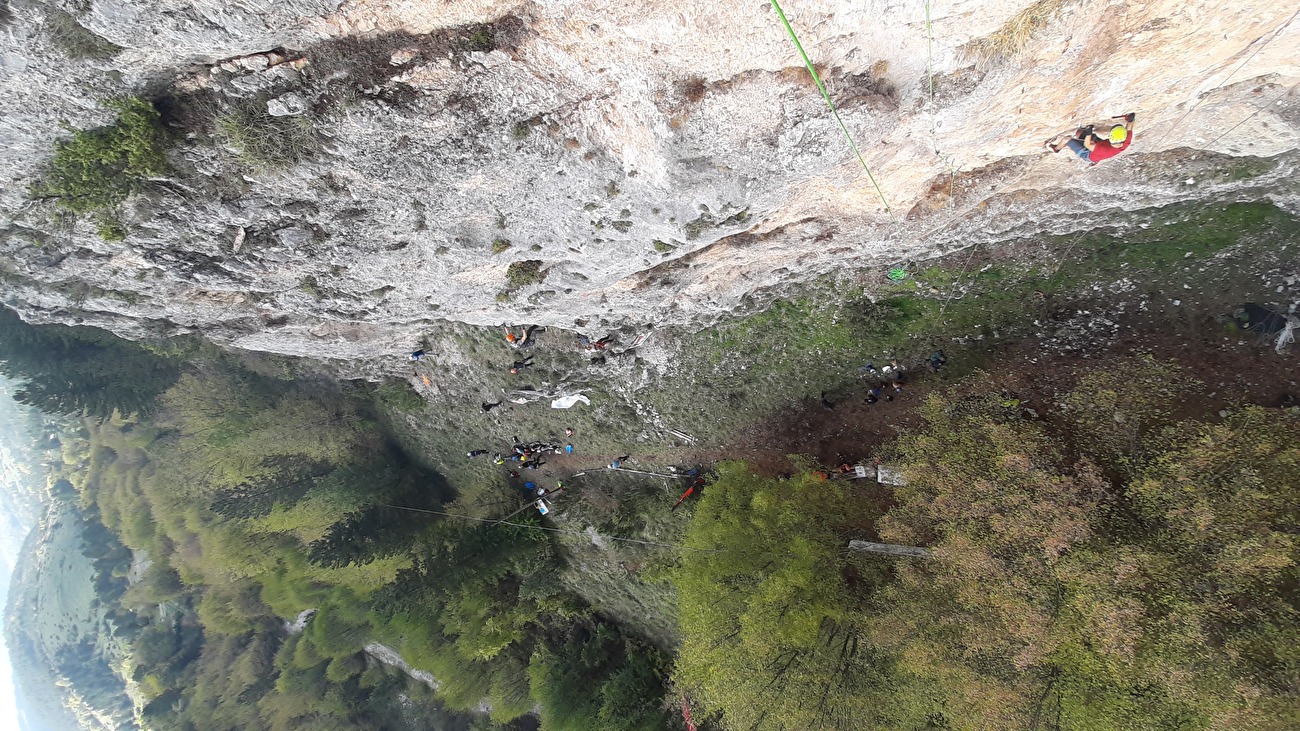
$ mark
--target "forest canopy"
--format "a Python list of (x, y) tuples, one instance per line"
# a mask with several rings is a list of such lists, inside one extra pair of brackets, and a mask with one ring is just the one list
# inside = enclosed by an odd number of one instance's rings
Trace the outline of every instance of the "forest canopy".
[[(807, 474), (784, 480), (761, 478), (734, 464), (724, 468), (698, 505), (678, 575), (685, 640), (676, 671), (679, 682), (728, 729), (851, 728), (1056, 729), (1285, 729), (1300, 726), (1296, 679), (1300, 677), (1300, 590), (1296, 525), (1300, 524), (1300, 418), (1296, 412), (1245, 406), (1211, 422), (1171, 417), (1191, 382), (1170, 366), (1136, 360), (1085, 381), (1064, 399), (1059, 421), (1034, 418), (989, 378), (977, 377), (927, 398), (921, 409), (925, 425), (882, 452), (907, 477), (886, 508), (850, 510), (857, 489)], [(930, 548), (929, 560), (850, 555), (844, 548), (852, 537)]]
[[(417, 511), (439, 507), (455, 493), (438, 477), (413, 462), (390, 441), (365, 391), (311, 389), (253, 374), (221, 362), (184, 370), (148, 411), (85, 421), (85, 439), (67, 438), (65, 466), (82, 500), (126, 546), (151, 557), (149, 569), (116, 600), (134, 614), (132, 676), (145, 695), (144, 718), (152, 729), (504, 729), (535, 713), (548, 728), (608, 728), (614, 718), (630, 729), (664, 728), (670, 718), (661, 702), (669, 660), (661, 651), (593, 614), (555, 577), (560, 556), (547, 532), (528, 529), (528, 519), (514, 527), (442, 520)], [(364, 649), (375, 641), (387, 644), (436, 681), (428, 685), (380, 662)], [(306, 612), (303, 631), (285, 634), (285, 621)]]
[(181, 370), (176, 362), (159, 356), (141, 345), (118, 339), (110, 333), (92, 328), (57, 325), (33, 326), (26, 323), (12, 310), (0, 306), (0, 373), (25, 385), (15, 395), (16, 400), (52, 415), (87, 415), (103, 419), (115, 413), (129, 414), (152, 411), (159, 395), (176, 382)]

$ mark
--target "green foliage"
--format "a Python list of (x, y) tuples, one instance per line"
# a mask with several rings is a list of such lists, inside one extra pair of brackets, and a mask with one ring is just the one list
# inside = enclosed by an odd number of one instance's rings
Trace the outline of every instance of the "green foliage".
[[(86, 473), (74, 475), (84, 500), (103, 508), (107, 522), (126, 527), (138, 511), (155, 519), (154, 531), (141, 534), (155, 564), (123, 600), (146, 624), (134, 647), (135, 674), (148, 701), (143, 714), (152, 729), (353, 729), (398, 728), (466, 729), (469, 718), (448, 711), (400, 675), (370, 674), (365, 690), (360, 685), (368, 663), (359, 653), (372, 634), (365, 610), (368, 592), (391, 579), (406, 559), (338, 569), (319, 569), (306, 562), (303, 535), (349, 524), (377, 500), (394, 499), (415, 505), (441, 494), (400, 458), (365, 441), (351, 442), (356, 405), (339, 398), (322, 400), (318, 390), (307, 400), (296, 387), (242, 374), (216, 372), (177, 385), (168, 399), (170, 429), (158, 430), (116, 420), (91, 426)], [(309, 605), (321, 608), (302, 634), (282, 644), (282, 619)], [(411, 541), (412, 535), (385, 523), (365, 539), (389, 547)], [(257, 435), (282, 442), (275, 446), (255, 444)], [(230, 515), (204, 508), (209, 500)], [(421, 692), (423, 701), (400, 702)], [(300, 438), (283, 442), (291, 431)]]
[(97, 222), (97, 233), (104, 241), (120, 241), (125, 239), (127, 231), (124, 224), (115, 216), (111, 214), (105, 214), (100, 216)]
[(270, 614), (269, 608), (260, 598), (258, 585), (248, 580), (213, 586), (204, 592), (197, 608), (198, 618), (207, 631), (225, 635), (244, 635), (261, 618)]
[[(1292, 528), (1300, 518), (1300, 416), (1257, 407), (1232, 412), (1222, 423), (1171, 422), (1197, 386), (1169, 365), (1140, 359), (1112, 364), (1088, 376), (1062, 400), (1062, 418), (1031, 420), (983, 374), (928, 397), (919, 409), (924, 423), (880, 455), (902, 469), (908, 483), (894, 491), (888, 511), (866, 499), (856, 484), (801, 477), (785, 481), (751, 475), (742, 465), (726, 464), (695, 506), (680, 564), (674, 571), (685, 638), (674, 675), (697, 707), (729, 729), (802, 728), (1096, 729), (1287, 729), (1297, 725), (1298, 636), (1300, 544)], [(842, 549), (855, 536), (930, 548), (930, 559), (845, 558)]]
[(1063, 410), (1071, 422), (1072, 432), (1082, 450), (1107, 467), (1118, 469), (1140, 462), (1147, 448), (1156, 444), (1145, 437), (1166, 425), (1182, 394), (1199, 384), (1184, 375), (1176, 365), (1144, 359), (1121, 361), (1116, 367), (1086, 375), (1064, 401)]
[(129, 414), (154, 410), (158, 396), (176, 381), (180, 372), (175, 362), (160, 358), (138, 344), (119, 339), (109, 333), (91, 328), (75, 328), (58, 325), (34, 326), (26, 324), (11, 310), (0, 308), (0, 373), (24, 383), (14, 398), (50, 414), (67, 415), (84, 414), (102, 419), (116, 413)]
[(336, 568), (373, 562), (378, 559), (405, 553), (410, 547), (411, 539), (427, 527), (428, 519), (423, 513), (391, 507), (385, 501), (393, 501), (405, 507), (419, 508), (428, 501), (419, 499), (421, 493), (427, 494), (418, 470), (396, 464), (390, 460), (382, 459), (353, 468), (357, 474), (348, 483), (370, 486), (368, 491), (353, 493), (356, 499), (351, 511), (329, 528), (326, 533), (308, 546), (308, 558), (312, 563)]
[[(722, 464), (717, 480), (703, 490), (683, 545), (687, 549), (673, 577), (678, 588), (684, 639), (676, 670), (676, 681), (690, 692), (693, 702), (708, 712), (722, 712), (726, 729), (851, 729), (896, 728), (905, 720), (883, 692), (896, 682), (888, 659), (862, 641), (867, 617), (863, 598), (851, 592), (847, 577), (860, 572), (849, 567), (841, 553), (848, 536), (867, 529), (880, 509), (842, 482), (825, 482), (810, 473), (788, 480), (757, 477), (741, 463)], [(862, 572), (863, 588), (870, 592), (878, 578)]]
[(387, 381), (376, 390), (376, 398), (385, 405), (399, 412), (411, 412), (422, 411), (426, 405), (425, 401), (408, 381)]
[(467, 50), (479, 52), (491, 52), (495, 47), (495, 43), (492, 32), (492, 27), (488, 25), (482, 25), (478, 26), (470, 26), (468, 35), (464, 38)]
[(110, 126), (89, 130), (73, 131), (72, 139), (56, 142), (54, 156), (46, 173), (33, 189), (34, 195), (56, 197), (60, 206), (76, 213), (101, 213), (100, 233), (115, 236), (121, 233), (121, 226), (107, 213), (146, 186), (149, 178), (165, 174), (167, 167), (165, 152), (167, 141), (158, 112), (150, 102), (142, 98), (132, 97), (106, 103), (118, 112), (118, 119)]
[(255, 101), (230, 109), (219, 115), (215, 120), (217, 132), (222, 139), (237, 150), (243, 163), (254, 170), (264, 170), (292, 166), (315, 153), (318, 146), (314, 125), (307, 115), (273, 116), (268, 113), (265, 101)]
[(684, 236), (689, 242), (698, 239), (702, 233), (718, 224), (716, 220), (711, 214), (705, 212), (695, 219), (685, 224), (684, 229)]
[[(1300, 624), (1291, 610), (1300, 600), (1294, 579), (1300, 546), (1284, 527), (1297, 520), (1295, 497), (1300, 488), (1300, 421), (1293, 415), (1255, 408), (1235, 413), (1222, 425), (1186, 422), (1159, 432), (1151, 431), (1188, 392), (1164, 387), (1176, 381), (1167, 367), (1138, 361), (1087, 377), (1066, 399), (1074, 430), (1060, 436), (1006, 408), (984, 380), (927, 400), (922, 410), (926, 425), (886, 455), (901, 465), (909, 483), (894, 494), (897, 504), (880, 523), (886, 541), (930, 546), (934, 559), (899, 564), (899, 579), (883, 594), (887, 610), (872, 626), (871, 638), (904, 659), (902, 667), (942, 694), (942, 714), (950, 724), (993, 729), (1031, 728), (1039, 718), (1059, 718), (1062, 729), (1286, 728), (1296, 724), (1296, 697), (1284, 679), (1297, 676), (1297, 658), (1276, 648), (1293, 646)], [(1092, 464), (1096, 460), (1122, 460), (1123, 485), (1110, 484)]]
[(1061, 557), (1073, 555), (1094, 535), (1090, 520), (1101, 505), (1105, 484), (1086, 463), (1073, 476), (1057, 470), (1061, 457), (1039, 425), (1022, 420), (1016, 403), (1007, 404), (989, 379), (978, 377), (959, 392), (928, 397), (921, 408), (925, 428), (900, 440), (885, 458), (903, 465), (908, 484), (895, 491), (896, 506), (881, 520), (880, 535), (886, 542), (930, 547), (936, 558), (926, 562), (899, 562), (899, 583), (888, 589), (885, 602), (892, 610), (875, 628), (879, 643), (899, 649), (911, 672), (929, 679), (947, 692), (950, 721), (963, 723), (976, 718), (997, 728), (1028, 724), (1035, 695), (1052, 668), (1049, 658), (1060, 644), (1055, 617), (1059, 602)]
[(339, 396), (322, 393), (311, 394), (247, 375), (234, 376), (223, 374), (204, 376), (185, 374), (163, 399), (168, 411), (168, 424), (178, 430), (193, 451), (174, 465), (192, 488), (206, 489), (217, 488), (227, 489), (276, 470), (275, 458), (296, 457), (336, 466), (372, 453), (380, 446), (374, 434), (363, 428), (365, 421), (355, 404)]
[[(543, 706), (546, 717), (566, 717), (576, 706), (591, 710), (590, 724), (605, 728), (664, 728), (665, 658), (657, 651), (590, 619), (560, 581), (561, 556), (548, 533), (523, 527), (454, 521), (395, 506), (438, 509), (451, 490), (386, 445), (365, 405), (314, 382), (309, 386), (253, 375), (216, 358), (186, 373), (165, 393), (159, 414), (87, 424), (85, 443), (67, 440), (68, 474), (77, 492), (131, 548), (146, 550), (154, 563), (120, 601), (142, 627), (133, 668), (146, 702), (142, 717), (153, 729), (246, 729), (468, 728), (468, 713), (488, 702), (493, 722), (507, 723), (536, 709), (534, 676), (582, 686), (583, 696), (548, 697)], [(437, 693), (378, 667), (359, 651), (373, 641), (385, 642), (440, 680)], [(283, 621), (308, 608), (318, 609), (300, 634), (284, 636)], [(103, 544), (115, 577), (127, 551)], [(101, 595), (108, 601), (122, 589), (104, 586)]]
[(298, 284), (298, 289), (316, 298), (321, 298), (323, 294), (316, 278), (312, 276), (307, 276)]
[(543, 262), (539, 260), (522, 260), (513, 262), (508, 266), (506, 274), (507, 284), (510, 290), (513, 290), (540, 283), (544, 280), (546, 275), (542, 268)]
[(512, 247), (512, 243), (508, 239), (502, 238), (498, 238), (493, 240), (491, 250), (494, 255), (502, 253)]
[(664, 689), (660, 677), (665, 659), (654, 649), (622, 637), (614, 626), (598, 623), (595, 627), (577, 625), (561, 643), (541, 645), (527, 667), (533, 698), (539, 707), (543, 728), (565, 729), (569, 731), (603, 731), (614, 728), (630, 731), (662, 731), (668, 723), (660, 699)]

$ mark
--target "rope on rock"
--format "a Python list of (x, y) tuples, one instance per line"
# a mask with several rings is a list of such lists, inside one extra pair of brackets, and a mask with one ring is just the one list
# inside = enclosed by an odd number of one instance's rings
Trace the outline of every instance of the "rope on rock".
[(933, 64), (932, 43), (933, 39), (931, 18), (930, 11), (930, 0), (926, 0), (925, 5), (925, 22), (927, 38), (927, 73), (929, 88), (929, 105), (931, 114), (933, 117), (934, 93)]
[(1198, 108), (1208, 95), (1210, 91), (1214, 91), (1224, 86), (1261, 51), (1281, 34), (1300, 14), (1300, 8), (1287, 21), (1277, 28), (1263, 44), (1253, 52), (1222, 82), (1213, 89), (1206, 92), (1199, 97), (1195, 104), (1168, 128), (1157, 144), (1162, 144), (1172, 131), (1193, 112)]
[(1300, 87), (1299, 82), (1267, 102), (1253, 113), (1224, 132), (1204, 146), (1208, 149), (1224, 137), (1231, 133), (1244, 124), (1255, 117), (1281, 99), (1293, 92), (1296, 88)]
[(886, 210), (892, 217), (893, 211), (881, 187), (874, 177), (836, 108), (824, 85), (777, 0), (768, 0), (777, 14), (791, 40), (798, 51), (806, 67), (826, 102), (850, 146), (879, 196)]

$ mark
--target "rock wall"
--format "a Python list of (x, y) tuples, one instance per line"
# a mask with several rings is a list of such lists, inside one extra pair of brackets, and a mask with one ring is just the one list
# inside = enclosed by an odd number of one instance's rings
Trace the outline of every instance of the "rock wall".
[[(352, 361), (403, 353), (439, 319), (484, 324), (525, 321), (595, 331), (622, 325), (700, 325), (826, 274), (939, 255), (968, 245), (1094, 227), (1113, 209), (1135, 210), (1191, 200), (1270, 199), (1299, 211), (1300, 24), (1285, 3), (1160, 0), (1087, 5), (1064, 0), (788, 1), (784, 7), (881, 188), (877, 191), (854, 157), (769, 4), (758, 0), (548, 0), (530, 3), (471, 0), (444, 3), (91, 0), (63, 5), (7, 0), (8, 18), (0, 32), (0, 228), (4, 301), (32, 320), (91, 323), (133, 337), (194, 331), (233, 347)], [(110, 122), (101, 100), (136, 92), (157, 100), (175, 137), (171, 173), (123, 207), (127, 238), (110, 243), (27, 192), (66, 130)], [(1127, 153), (1096, 168), (1041, 148), (1049, 135), (1129, 111), (1139, 113), (1134, 144)], [(215, 119), (243, 109), (280, 136), (304, 132), (304, 153), (278, 165), (255, 160)], [(91, 54), (77, 27), (113, 45)]]

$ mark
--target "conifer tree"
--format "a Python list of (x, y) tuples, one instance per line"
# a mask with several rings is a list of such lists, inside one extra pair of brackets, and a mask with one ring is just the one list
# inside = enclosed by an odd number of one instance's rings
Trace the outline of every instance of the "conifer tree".
[(50, 414), (67, 415), (85, 415), (105, 419), (115, 411), (128, 414), (152, 411), (159, 395), (177, 381), (180, 372), (176, 364), (152, 353), (141, 345), (122, 340), (103, 330), (57, 325), (34, 326), (24, 322), (11, 310), (0, 308), (0, 373), (25, 384), (15, 395), (16, 400)]

